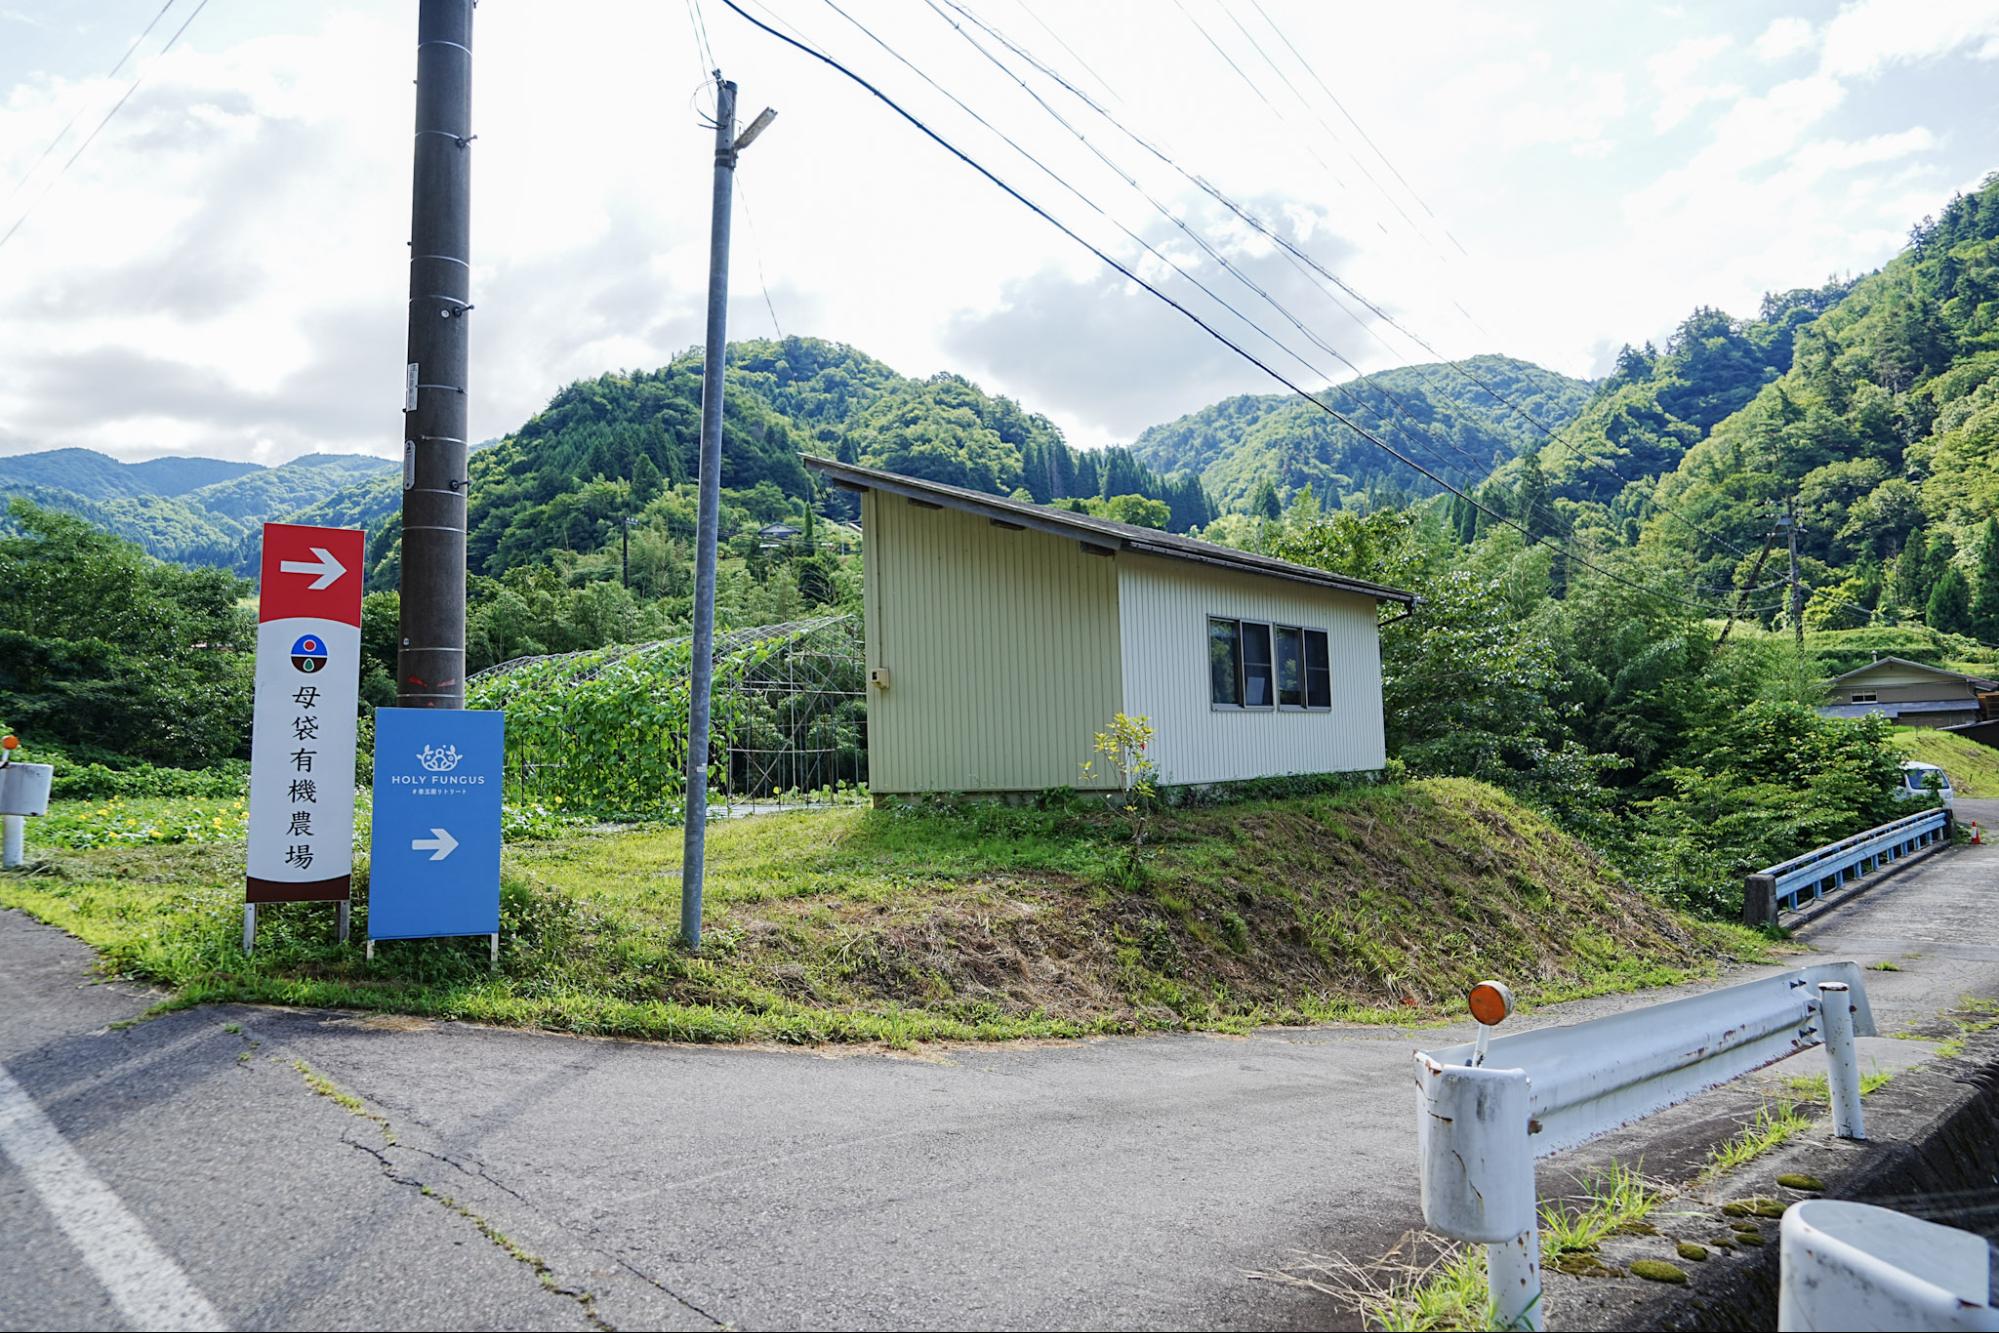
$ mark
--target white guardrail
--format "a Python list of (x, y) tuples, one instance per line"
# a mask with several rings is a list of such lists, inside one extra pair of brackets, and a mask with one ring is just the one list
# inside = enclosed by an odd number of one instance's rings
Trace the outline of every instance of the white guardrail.
[(1838, 1200), (1808, 1200), (1787, 1209), (1780, 1227), (1782, 1273), (1779, 1294), (1778, 1329), (1783, 1333), (1838, 1333), (1843, 1330), (1999, 1330), (1999, 1311), (1992, 1307), (1992, 1249), (1984, 1237), (1875, 1206)]
[(1818, 900), (1829, 890), (1950, 840), (1952, 813), (1940, 807), (1916, 813), (1804, 853), (1745, 877), (1744, 922), (1752, 926), (1777, 925), (1779, 911), (1797, 909), (1804, 898)]
[[(1501, 1328), (1544, 1329), (1534, 1160), (1584, 1142), (1819, 1043), (1827, 1044), (1835, 1128), (1842, 1138), (1864, 1138), (1853, 1036), (1876, 1033), (1857, 964), (1845, 962), (1815, 966), (1591, 1021), (1489, 1039), (1483, 1026), (1477, 1042), (1416, 1055), (1419, 1161), (1423, 1214), (1430, 1229), (1454, 1239), (1487, 1243), (1489, 1280)], [(1475, 991), (1472, 1010), (1490, 1022), (1505, 1014), (1482, 1008)], [(1478, 989), (1505, 994), (1493, 982)]]

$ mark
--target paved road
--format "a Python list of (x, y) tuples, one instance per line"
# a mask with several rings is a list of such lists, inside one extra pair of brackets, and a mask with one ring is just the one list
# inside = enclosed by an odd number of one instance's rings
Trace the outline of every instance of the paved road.
[[(1177, 1327), (1312, 1326), (1337, 1317), (1318, 1296), (1246, 1277), (1306, 1253), (1378, 1254), (1415, 1222), (1408, 1034), (1354, 1029), (1272, 1030), (1244, 1038), (1182, 1036), (890, 1055), (673, 1047), (271, 1009), (209, 1007), (118, 1028), (157, 998), (137, 986), (89, 984), (90, 953), (65, 935), (0, 912), (0, 1143), (0, 1328), (227, 1326), (240, 1328)], [(1981, 847), (1910, 869), (1809, 931), (1810, 943), (1833, 957), (1897, 958), (1904, 971), (1868, 975), (1884, 1031), (1923, 1019), (1966, 992), (1999, 993), (1999, 918), (1987, 906), (1999, 875), (1999, 849)], [(1653, 998), (1658, 994), (1545, 1009), (1534, 1022), (1570, 1021)], [(1881, 1041), (1882, 1058), (1908, 1058), (1911, 1043)]]

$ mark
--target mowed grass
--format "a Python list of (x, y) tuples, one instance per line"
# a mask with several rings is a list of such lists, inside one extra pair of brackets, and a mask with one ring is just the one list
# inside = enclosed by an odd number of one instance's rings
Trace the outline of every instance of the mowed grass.
[(1975, 798), (1999, 797), (1999, 750), (1970, 739), (1931, 728), (1896, 728), (1893, 734), (1895, 744), (1907, 759), (1933, 764), (1944, 769), (1950, 776), (1956, 795)]
[(710, 828), (705, 947), (691, 956), (678, 943), (680, 829), (569, 830), (554, 841), (508, 844), (502, 865), (502, 962), (489, 971), (485, 939), (385, 942), (365, 961), (365, 866), (357, 879), (354, 945), (336, 946), (330, 905), (261, 907), (256, 955), (240, 953), (242, 844), (216, 841), (53, 849), (36, 873), (0, 875), (0, 899), (97, 946), (111, 969), (169, 987), (171, 1007), (218, 999), (349, 1008), (652, 1039), (779, 1042), (983, 1040), (1323, 1021), (1424, 1022), (1462, 1011), (1461, 993), (1482, 976), (1505, 977), (1528, 1004), (1676, 982), (1764, 949), (1760, 938), (1734, 928), (1694, 924), (1629, 890), (1589, 850), (1490, 787), (1458, 779), (1160, 812), (1142, 881), (1123, 876), (1122, 825), (1101, 803), (1078, 797), (1041, 808), (972, 803), (953, 808), (844, 809), (723, 821)]

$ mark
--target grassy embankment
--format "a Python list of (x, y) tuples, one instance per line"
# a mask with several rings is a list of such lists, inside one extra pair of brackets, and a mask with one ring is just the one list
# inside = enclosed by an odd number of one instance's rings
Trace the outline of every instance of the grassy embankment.
[(1930, 728), (1896, 728), (1893, 741), (1907, 759), (1937, 765), (1949, 774), (1957, 795), (1978, 798), (1999, 796), (1999, 750), (1964, 737)]
[(1733, 928), (1694, 924), (1631, 891), (1585, 847), (1493, 789), (1468, 780), (1430, 781), (1161, 813), (1143, 884), (1120, 884), (1121, 827), (1101, 805), (1078, 800), (1060, 808), (856, 809), (732, 820), (711, 830), (706, 948), (697, 959), (677, 949), (679, 830), (568, 831), (556, 840), (508, 845), (503, 870), (501, 967), (489, 973), (484, 939), (385, 943), (368, 964), (357, 947), (333, 946), (330, 907), (298, 904), (263, 909), (255, 958), (240, 955), (240, 841), (126, 844), (57, 850), (37, 873), (0, 875), (0, 899), (97, 946), (112, 969), (169, 986), (172, 1006), (217, 999), (336, 1006), (644, 1038), (777, 1041), (983, 1039), (1335, 1020), (1412, 1023), (1460, 1011), (1462, 990), (1485, 975), (1507, 978), (1528, 1003), (1669, 983), (1761, 949), (1761, 939)]

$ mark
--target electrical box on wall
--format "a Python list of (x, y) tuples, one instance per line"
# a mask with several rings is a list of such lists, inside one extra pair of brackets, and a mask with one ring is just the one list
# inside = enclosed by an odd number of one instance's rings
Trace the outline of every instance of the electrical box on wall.
[(871, 685), (880, 690), (886, 691), (890, 686), (891, 676), (890, 669), (885, 666), (870, 669), (869, 680)]

